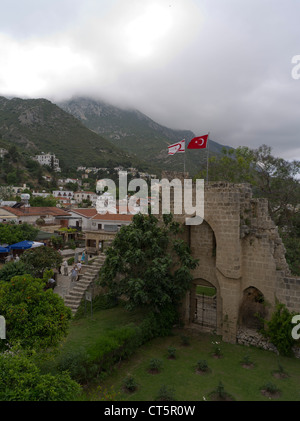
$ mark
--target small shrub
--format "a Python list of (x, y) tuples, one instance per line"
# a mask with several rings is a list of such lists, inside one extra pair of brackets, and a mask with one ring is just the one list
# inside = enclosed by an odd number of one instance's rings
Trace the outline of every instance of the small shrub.
[(92, 393), (89, 400), (92, 401), (120, 401), (120, 393), (115, 391), (113, 386), (109, 389), (101, 387), (103, 386), (98, 386), (95, 392)]
[(273, 376), (279, 378), (284, 378), (289, 377), (288, 373), (286, 371), (282, 365), (281, 365), (279, 361), (278, 364), (278, 369), (273, 371)]
[(174, 388), (164, 385), (159, 389), (157, 396), (155, 397), (155, 401), (176, 401), (175, 392)]
[(69, 266), (72, 266), (74, 263), (74, 259), (75, 261), (74, 257), (72, 257), (68, 259), (67, 262)]
[(214, 391), (210, 393), (210, 399), (214, 401), (233, 401), (235, 400), (230, 394), (225, 391), (225, 388), (222, 382), (220, 381), (217, 387)]
[(261, 390), (262, 394), (268, 397), (277, 397), (280, 395), (280, 391), (279, 388), (273, 383), (269, 382), (265, 384), (261, 387)]
[(123, 387), (125, 391), (132, 393), (137, 389), (137, 383), (133, 377), (134, 376), (128, 375), (123, 381)]
[(242, 360), (241, 359), (241, 364), (245, 367), (250, 367), (254, 366), (254, 364), (252, 360), (251, 359), (249, 354), (245, 354)]
[(223, 354), (221, 349), (218, 345), (216, 346), (215, 347), (213, 353), (214, 357), (218, 358), (222, 358)]
[(151, 359), (149, 363), (149, 367), (148, 368), (151, 373), (157, 373), (161, 371), (163, 363), (161, 362), (163, 361), (155, 358), (153, 359)]
[(70, 352), (62, 356), (61, 360), (59, 362), (58, 367), (59, 371), (64, 372), (68, 372), (73, 380), (74, 380), (81, 384), (84, 384), (95, 377), (98, 371), (98, 366), (90, 360), (90, 357), (84, 348), (81, 348), (76, 351)]
[(189, 346), (190, 344), (190, 338), (188, 336), (182, 335), (181, 336), (181, 344), (185, 346)]
[(168, 350), (168, 358), (171, 359), (175, 359), (176, 357), (176, 348), (172, 347), (169, 347)]
[(266, 327), (261, 330), (261, 332), (277, 349), (280, 355), (287, 356), (293, 356), (292, 348), (296, 342), (293, 338), (291, 334), (292, 318), (294, 314), (289, 312), (289, 311), (285, 305), (281, 303), (277, 303), (275, 311), (272, 315), (270, 320), (265, 320)]
[(208, 372), (209, 370), (209, 368), (206, 360), (199, 360), (196, 365), (196, 370), (202, 372)]

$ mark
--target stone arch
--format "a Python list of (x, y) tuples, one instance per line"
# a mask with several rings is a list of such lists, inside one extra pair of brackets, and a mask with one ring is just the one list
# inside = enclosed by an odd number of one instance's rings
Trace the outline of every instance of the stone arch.
[(264, 319), (267, 315), (267, 311), (265, 303), (265, 298), (263, 294), (260, 290), (253, 286), (248, 286), (243, 292), (243, 296), (239, 308), (239, 312), (238, 323), (241, 328), (255, 329), (256, 330), (260, 329), (263, 327), (262, 317)]

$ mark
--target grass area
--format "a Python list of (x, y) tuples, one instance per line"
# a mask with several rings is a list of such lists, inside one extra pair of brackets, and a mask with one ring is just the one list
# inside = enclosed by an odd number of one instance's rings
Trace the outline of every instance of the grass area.
[(203, 286), (197, 285), (196, 289), (196, 293), (199, 294), (203, 294), (207, 296), (212, 296), (216, 295), (216, 290), (215, 288)]
[[(295, 358), (278, 357), (274, 353), (251, 347), (220, 342), (220, 346), (223, 354), (223, 358), (217, 359), (212, 355), (216, 345), (211, 342), (216, 342), (216, 337), (210, 334), (190, 332), (190, 346), (182, 345), (181, 335), (187, 335), (186, 331), (177, 330), (172, 337), (158, 338), (141, 347), (130, 360), (121, 362), (110, 376), (101, 385), (102, 390), (113, 390), (116, 394), (116, 400), (133, 401), (154, 401), (160, 388), (164, 385), (174, 388), (176, 399), (180, 401), (198, 401), (209, 400), (209, 395), (218, 387), (220, 380), (223, 384), (226, 392), (232, 396), (237, 401), (266, 401), (271, 399), (261, 394), (260, 388), (267, 383), (275, 384), (281, 390), (281, 396), (273, 400), (290, 401), (300, 401), (300, 395), (299, 387), (300, 381), (300, 361)], [(138, 389), (133, 393), (127, 393), (123, 391), (123, 379), (130, 374), (138, 384)], [(155, 358), (163, 361), (163, 368), (159, 374), (149, 374), (148, 367), (150, 360)], [(211, 371), (207, 374), (202, 375), (195, 372), (195, 366), (199, 360), (206, 360)], [(289, 377), (282, 379), (275, 378), (272, 373), (278, 369), (278, 361), (283, 366)], [(244, 368), (241, 363), (247, 353), (255, 364), (253, 368)], [(168, 347), (176, 347), (176, 359), (168, 359)], [(97, 391), (95, 387), (92, 399), (97, 400)]]
[[(97, 309), (97, 302), (95, 302), (92, 315), (90, 308), (90, 303), (87, 303), (86, 315), (76, 320), (76, 319), (72, 321), (69, 333), (61, 348), (61, 353), (71, 352), (81, 347), (85, 348), (87, 352), (91, 353), (93, 356), (93, 350), (98, 338), (104, 335), (105, 332), (123, 326), (138, 322), (141, 315), (137, 312), (127, 312), (124, 307), (120, 306), (108, 309)], [(81, 308), (81, 312), (83, 312), (85, 308)]]
[[(197, 401), (210, 400), (209, 396), (218, 386), (221, 381), (226, 391), (237, 401), (263, 401), (270, 400), (269, 396), (264, 396), (260, 390), (266, 383), (275, 384), (280, 391), (281, 395), (270, 399), (285, 401), (300, 401), (300, 360), (295, 358), (279, 357), (274, 353), (253, 347), (224, 343), (215, 335), (192, 330), (174, 329), (172, 336), (152, 340), (141, 347), (127, 360), (122, 361), (117, 364), (111, 374), (103, 379), (96, 380), (89, 387), (85, 387), (81, 400), (103, 400), (103, 391), (109, 391), (110, 400), (135, 401), (154, 401), (159, 390), (163, 385), (174, 388), (176, 399), (180, 401)], [(126, 325), (137, 323), (142, 319), (141, 314), (127, 312), (124, 307), (120, 306), (104, 310), (98, 308), (96, 303), (92, 318), (88, 310), (86, 316), (72, 322), (69, 334), (61, 348), (61, 353), (73, 351), (83, 346), (89, 353), (93, 354), (98, 340), (107, 332)], [(123, 381), (127, 375), (132, 375), (138, 386), (137, 390), (132, 393), (126, 393), (123, 389)], [(162, 361), (162, 370), (157, 374), (152, 374), (147, 370), (151, 359), (157, 359)], [(196, 374), (195, 366), (199, 360), (205, 360), (210, 370), (207, 374)], [(290, 376), (281, 379), (273, 377), (273, 372), (279, 369), (279, 363)], [(254, 364), (253, 368), (244, 368), (241, 363), (247, 354)], [(223, 357), (218, 359), (214, 357), (213, 353), (216, 347), (220, 347)], [(168, 348), (175, 348), (176, 359), (169, 359)], [(189, 337), (189, 345), (184, 345), (183, 336)]]

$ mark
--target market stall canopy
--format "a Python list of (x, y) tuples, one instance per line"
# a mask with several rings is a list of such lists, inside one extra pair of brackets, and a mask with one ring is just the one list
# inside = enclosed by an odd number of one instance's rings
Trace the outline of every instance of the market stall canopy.
[(23, 250), (35, 247), (43, 246), (45, 244), (32, 241), (25, 241), (27, 240), (20, 242), (9, 246), (9, 249), (12, 250)]
[(7, 247), (1, 247), (0, 245), (0, 253), (8, 253), (9, 252), (9, 248)]

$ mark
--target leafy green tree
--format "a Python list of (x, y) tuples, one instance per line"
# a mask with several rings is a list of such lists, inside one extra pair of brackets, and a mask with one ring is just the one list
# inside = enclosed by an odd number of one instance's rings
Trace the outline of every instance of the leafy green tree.
[(10, 282), (12, 278), (16, 276), (25, 274), (26, 272), (26, 265), (21, 261), (13, 261), (5, 264), (0, 270), (0, 281)]
[(291, 332), (293, 326), (292, 319), (295, 314), (290, 312), (284, 304), (277, 302), (275, 310), (271, 316), (270, 320), (265, 320), (265, 326), (260, 332), (273, 343), (277, 347), (279, 354), (285, 356), (289, 356), (293, 355), (292, 348), (297, 342), (292, 336)]
[(12, 344), (18, 342), (22, 348), (27, 349), (43, 350), (47, 348), (57, 346), (60, 342), (67, 334), (71, 317), (71, 310), (65, 306), (63, 299), (51, 289), (44, 290), (46, 283), (46, 279), (39, 279), (27, 274), (27, 275), (13, 277), (10, 282), (0, 282), (0, 314), (4, 316), (6, 321), (6, 335), (8, 343)]
[(55, 207), (57, 203), (57, 200), (51, 195), (47, 197), (35, 196), (37, 197), (31, 197), (29, 202), (32, 207)]
[(10, 223), (12, 224), (0, 224), (0, 243), (3, 244), (9, 244), (9, 245), (20, 242), (25, 240), (30, 241), (34, 241), (38, 233), (38, 229), (28, 223), (18, 224)]
[(61, 265), (63, 260), (61, 254), (56, 250), (50, 247), (46, 246), (38, 247), (26, 250), (20, 257), (20, 261), (24, 263), (28, 272), (33, 276), (42, 278), (45, 271), (46, 270), (57, 268)]
[(40, 370), (33, 361), (31, 357), (22, 350), (13, 348), (11, 351), (0, 354), (0, 401), (69, 401), (76, 400), (81, 390), (80, 385), (71, 379), (67, 373), (53, 375), (49, 374), (42, 374)]
[(139, 214), (134, 216), (131, 224), (122, 228), (116, 236), (111, 247), (107, 251), (107, 257), (100, 274), (101, 284), (108, 287), (111, 293), (117, 296), (125, 295), (128, 299), (126, 306), (130, 309), (141, 306), (160, 312), (168, 305), (177, 306), (188, 289), (192, 280), (191, 270), (197, 266), (197, 260), (192, 258), (190, 250), (186, 243), (178, 238), (179, 224), (172, 222), (172, 215), (164, 215), (164, 221), (160, 225), (157, 218), (152, 215), (147, 216)]

